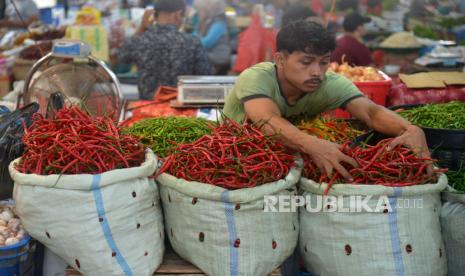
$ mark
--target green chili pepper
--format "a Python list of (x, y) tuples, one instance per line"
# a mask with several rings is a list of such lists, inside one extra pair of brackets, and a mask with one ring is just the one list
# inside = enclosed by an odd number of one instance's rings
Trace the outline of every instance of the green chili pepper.
[(146, 119), (138, 122), (123, 131), (139, 137), (142, 143), (146, 146), (150, 147), (159, 157), (163, 158), (167, 156), (173, 148), (182, 143), (190, 143), (207, 134), (210, 134), (215, 123), (201, 118), (183, 117), (177, 117), (173, 116), (169, 117), (161, 117)]
[(465, 103), (463, 102), (454, 101), (449, 103), (441, 104), (429, 104), (419, 107), (400, 111), (399, 114), (414, 124), (424, 127), (446, 129), (451, 129), (456, 130), (465, 129)]

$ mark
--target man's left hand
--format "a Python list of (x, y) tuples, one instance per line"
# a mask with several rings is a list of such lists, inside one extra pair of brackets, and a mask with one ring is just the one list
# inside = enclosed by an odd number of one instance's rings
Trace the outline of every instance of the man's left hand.
[[(416, 153), (420, 157), (425, 158), (429, 158), (431, 155), (427, 143), (425, 135), (423, 131), (420, 127), (413, 125), (409, 125), (404, 132), (400, 135), (393, 139), (388, 147), (388, 150), (392, 149), (399, 145), (404, 145), (408, 147)], [(433, 167), (431, 163), (426, 170), (430, 176), (433, 172)]]

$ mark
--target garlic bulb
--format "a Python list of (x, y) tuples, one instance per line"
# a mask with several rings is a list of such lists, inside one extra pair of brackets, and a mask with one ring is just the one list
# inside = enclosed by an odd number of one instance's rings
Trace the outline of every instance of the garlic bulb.
[(6, 239), (5, 244), (6, 246), (15, 244), (19, 242), (19, 240), (18, 239), (14, 237), (9, 237), (11, 238)]
[(10, 205), (0, 205), (0, 246), (6, 246), (16, 244), (26, 236), (26, 232), (22, 225), (21, 220), (15, 215), (14, 210)]
[(0, 220), (3, 220), (7, 222), (11, 219), (15, 217), (14, 216), (13, 212), (9, 209), (5, 209), (1, 214), (0, 212)]
[(15, 237), (19, 240), (23, 239), (25, 235), (25, 230), (21, 228), (20, 229), (17, 233)]
[(13, 232), (18, 232), (19, 229), (21, 225), (21, 221), (20, 220), (16, 218), (13, 218), (9, 220), (8, 225), (7, 225), (9, 229)]
[(11, 232), (9, 228), (4, 226), (0, 226), (0, 235), (1, 235), (6, 238), (10, 236)]

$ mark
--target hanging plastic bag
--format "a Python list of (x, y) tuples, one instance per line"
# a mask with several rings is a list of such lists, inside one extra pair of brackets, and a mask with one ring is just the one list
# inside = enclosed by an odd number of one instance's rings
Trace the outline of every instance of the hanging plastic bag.
[(24, 146), (22, 139), (24, 132), (24, 126), (29, 127), (32, 122), (32, 115), (38, 111), (40, 105), (33, 103), (12, 112), (6, 107), (0, 106), (0, 199), (6, 199), (11, 198), (13, 189), (13, 182), (9, 174), (8, 169), (9, 163), (23, 154)]

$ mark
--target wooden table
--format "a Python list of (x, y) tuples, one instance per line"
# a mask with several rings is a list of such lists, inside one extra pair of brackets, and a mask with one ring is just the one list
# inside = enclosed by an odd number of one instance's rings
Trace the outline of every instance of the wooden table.
[[(165, 252), (163, 262), (154, 274), (154, 275), (161, 276), (177, 275), (194, 276), (207, 275), (193, 265), (179, 257), (169, 246)], [(67, 267), (65, 275), (68, 276), (83, 276), (79, 272), (70, 267)], [(279, 267), (268, 276), (281, 276), (280, 270)]]

